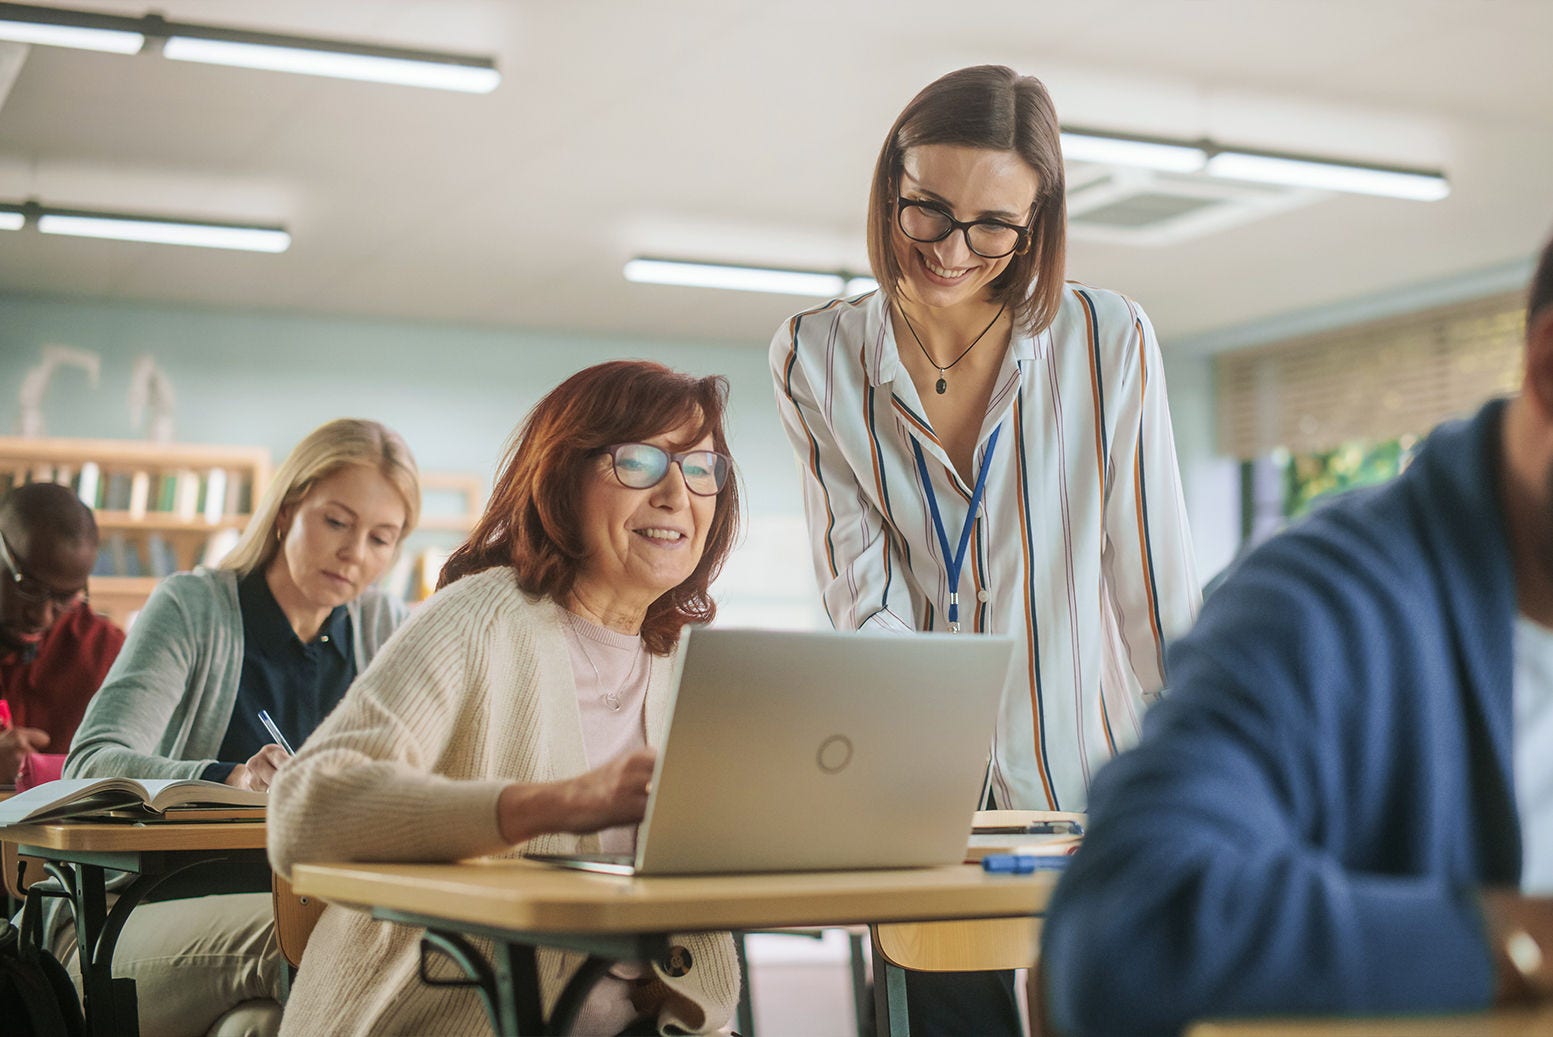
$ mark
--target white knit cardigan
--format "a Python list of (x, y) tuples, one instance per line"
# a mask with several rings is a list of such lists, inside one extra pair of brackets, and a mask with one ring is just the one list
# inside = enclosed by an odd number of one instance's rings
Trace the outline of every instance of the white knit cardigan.
[[(293, 864), (311, 861), (447, 861), (482, 855), (517, 856), (498, 831), (497, 802), (501, 789), (512, 781), (539, 782), (573, 777), (587, 770), (573, 674), (557, 604), (523, 595), (510, 568), (497, 568), (459, 580), (420, 607), (351, 687), (344, 700), (280, 772), (270, 794), (269, 855), (275, 870), (288, 877)], [(420, 930), (374, 920), (362, 911), (330, 905), (312, 934), (284, 1015), (282, 1035), (489, 1034), (489, 1022), (477, 995), (466, 989), (428, 987), (417, 979)], [(659, 979), (702, 1010), (704, 1019), (685, 1019), (665, 1010), (657, 1022), (680, 1032), (715, 1030), (729, 1020), (739, 992), (737, 960), (728, 933), (679, 936), (693, 963), (687, 974), (673, 978), (655, 965)], [(673, 658), (652, 656), (645, 708), (648, 743), (661, 745)], [(542, 995), (548, 1013), (581, 957), (541, 948), (538, 957)], [(536, 838), (524, 847), (556, 853), (596, 849), (597, 837), (557, 834)]]

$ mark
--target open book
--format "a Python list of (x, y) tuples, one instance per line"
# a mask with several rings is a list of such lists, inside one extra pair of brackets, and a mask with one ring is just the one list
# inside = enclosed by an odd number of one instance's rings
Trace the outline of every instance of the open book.
[(220, 783), (190, 779), (183, 780), (108, 778), (104, 779), (62, 779), (41, 784), (0, 803), (0, 825), (42, 822), (87, 815), (122, 816), (126, 808), (152, 816), (186, 816), (198, 820), (224, 816), (235, 818), (262, 818), (267, 796), (265, 792), (239, 789)]

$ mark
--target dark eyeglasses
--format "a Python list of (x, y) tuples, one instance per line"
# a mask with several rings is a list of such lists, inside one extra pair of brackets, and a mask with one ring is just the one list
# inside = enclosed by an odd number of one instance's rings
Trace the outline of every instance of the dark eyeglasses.
[(88, 600), (88, 590), (84, 588), (69, 592), (56, 592), (47, 587), (43, 582), (24, 574), (18, 566), (4, 536), (0, 533), (0, 560), (9, 572), (14, 591), (23, 601), (35, 605), (51, 603), (58, 612), (65, 613), (73, 610)]
[(624, 443), (605, 448), (599, 452), (610, 455), (614, 474), (621, 484), (630, 488), (645, 489), (655, 486), (666, 477), (672, 463), (679, 464), (687, 489), (698, 496), (714, 496), (722, 489), (731, 470), (731, 460), (723, 454), (708, 450), (669, 453), (654, 445), (643, 443)]
[(939, 242), (956, 231), (963, 231), (968, 249), (982, 258), (997, 259), (1025, 249), (1031, 229), (997, 220), (959, 221), (940, 205), (898, 197), (897, 221), (901, 231), (912, 240), (924, 243)]

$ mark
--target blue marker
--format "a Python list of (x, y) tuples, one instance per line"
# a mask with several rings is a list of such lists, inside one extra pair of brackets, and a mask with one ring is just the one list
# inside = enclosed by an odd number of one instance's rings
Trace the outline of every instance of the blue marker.
[(1060, 870), (1066, 867), (1070, 859), (1068, 855), (1056, 856), (1042, 856), (1023, 854), (991, 854), (982, 858), (982, 866), (985, 872), (1003, 874), (1027, 874), (1039, 870)]

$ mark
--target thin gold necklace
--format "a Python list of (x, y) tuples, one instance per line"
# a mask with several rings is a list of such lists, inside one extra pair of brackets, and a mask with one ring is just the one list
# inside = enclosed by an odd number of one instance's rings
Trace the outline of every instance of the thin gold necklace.
[(998, 321), (1006, 309), (1006, 301), (989, 323), (955, 359), (946, 365), (939, 365), (925, 347), (905, 312), (903, 307), (897, 303), (897, 308), (916, 343), (923, 354), (938, 371), (939, 377), (935, 384), (936, 394), (943, 395), (947, 390), (946, 372), (961, 361), (985, 336)]

